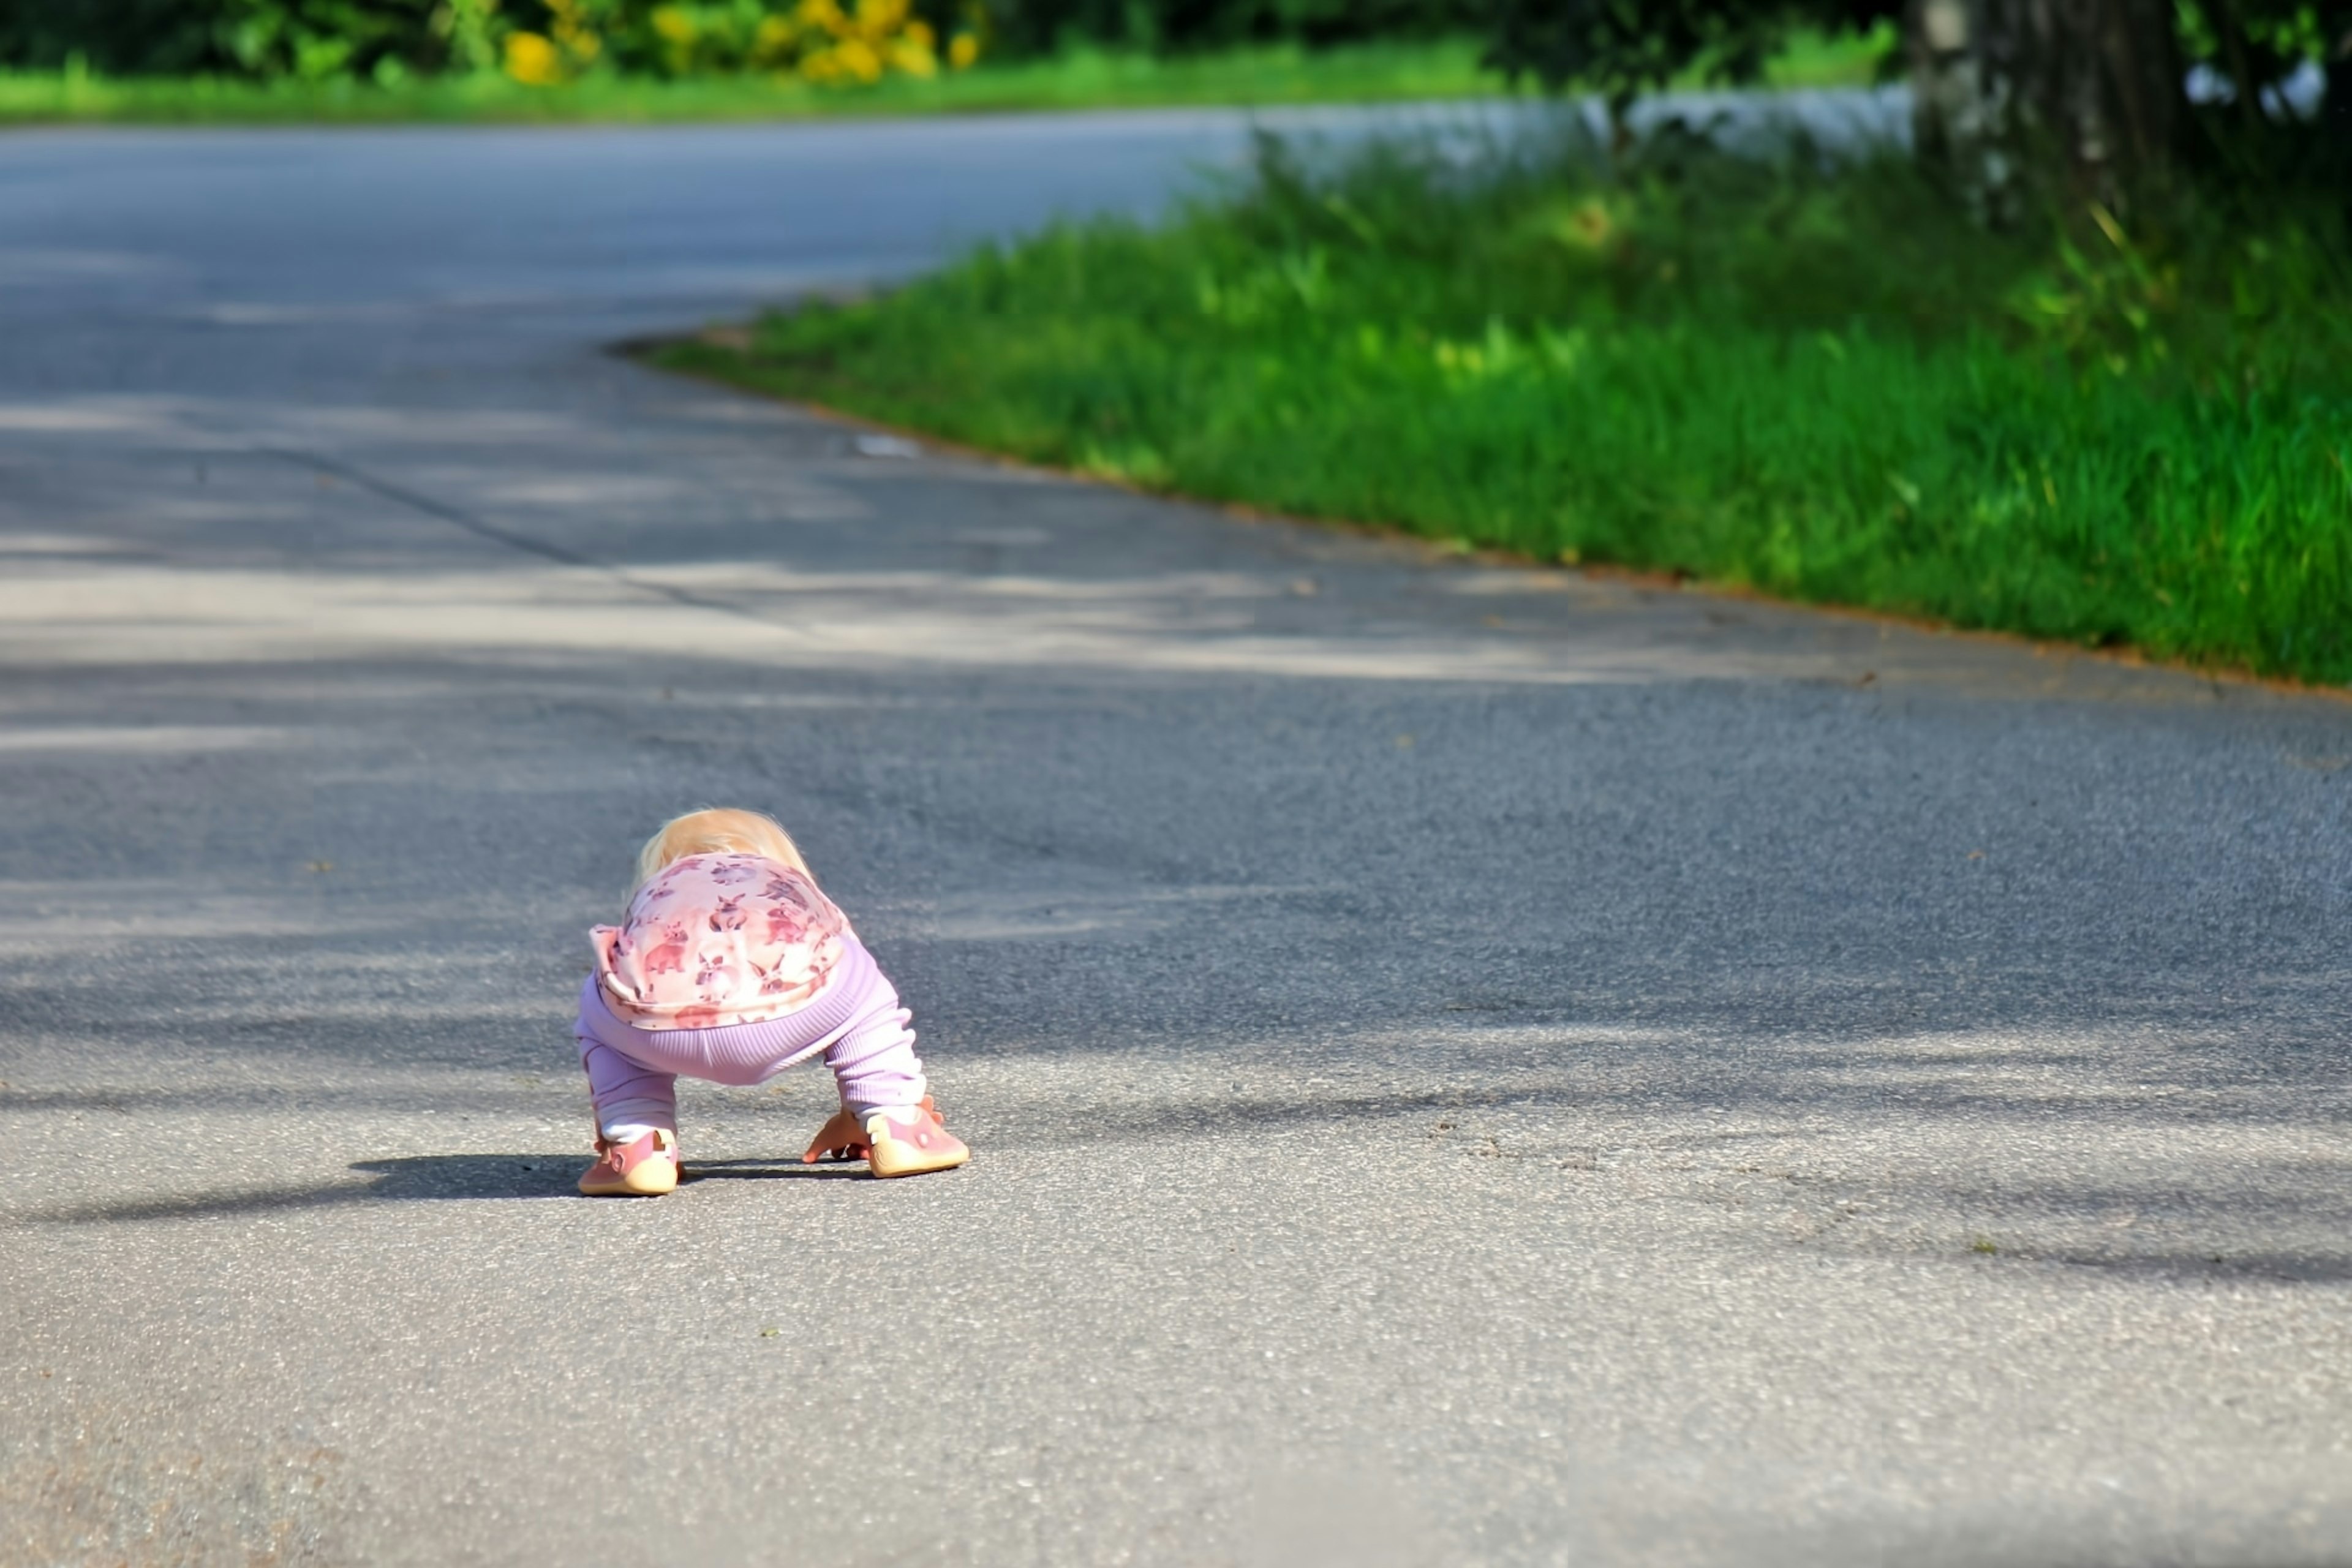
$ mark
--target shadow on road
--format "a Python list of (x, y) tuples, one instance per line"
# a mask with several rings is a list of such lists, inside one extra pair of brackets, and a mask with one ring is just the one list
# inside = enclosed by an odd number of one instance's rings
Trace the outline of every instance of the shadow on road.
[(804, 1180), (866, 1179), (868, 1173), (863, 1163), (835, 1163), (810, 1165), (794, 1159), (748, 1159), (698, 1161), (684, 1166), (681, 1181), (688, 1184), (712, 1180)]
[(358, 1162), (350, 1170), (374, 1178), (367, 1182), (190, 1194), (158, 1199), (97, 1203), (34, 1212), (24, 1217), (34, 1222), (66, 1225), (220, 1217), (385, 1201), (551, 1198), (574, 1195), (573, 1183), (584, 1161), (577, 1154), (527, 1153), (427, 1155)]
[[(105, 1202), (33, 1212), (23, 1217), (34, 1223), (77, 1225), (220, 1217), (382, 1202), (576, 1198), (575, 1180), (587, 1161), (581, 1153), (438, 1154), (362, 1161), (351, 1165), (352, 1172), (374, 1178), (369, 1182), (193, 1194), (143, 1201)], [(743, 1159), (695, 1163), (685, 1168), (685, 1184), (714, 1180), (870, 1180), (864, 1164), (803, 1165), (796, 1161)]]
[(576, 1153), (510, 1155), (467, 1154), (425, 1155), (357, 1162), (350, 1169), (377, 1176), (376, 1182), (352, 1192), (353, 1197), (393, 1201), (561, 1197), (576, 1195), (574, 1183), (585, 1161)]

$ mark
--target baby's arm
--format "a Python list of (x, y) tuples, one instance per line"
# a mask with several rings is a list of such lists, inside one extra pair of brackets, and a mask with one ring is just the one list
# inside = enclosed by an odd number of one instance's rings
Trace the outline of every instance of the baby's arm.
[(813, 1139), (803, 1157), (804, 1163), (814, 1163), (826, 1157), (840, 1161), (867, 1159), (872, 1152), (862, 1126), (847, 1107), (842, 1107), (827, 1121)]

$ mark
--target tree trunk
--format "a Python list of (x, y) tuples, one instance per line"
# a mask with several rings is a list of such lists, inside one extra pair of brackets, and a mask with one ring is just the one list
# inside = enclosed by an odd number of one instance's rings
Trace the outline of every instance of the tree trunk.
[(2044, 204), (2099, 201), (2120, 210), (2135, 190), (2163, 180), (2169, 173), (2183, 117), (2183, 79), (2170, 0), (1906, 0), (1906, 29), (1920, 157), (1948, 178), (1984, 223), (2013, 226)]

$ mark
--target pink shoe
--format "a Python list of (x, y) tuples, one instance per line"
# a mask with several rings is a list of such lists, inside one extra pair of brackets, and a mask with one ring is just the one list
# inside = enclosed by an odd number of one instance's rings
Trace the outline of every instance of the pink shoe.
[(879, 1110), (866, 1119), (864, 1131), (868, 1148), (869, 1169), (877, 1178), (892, 1178), (960, 1167), (971, 1158), (968, 1147), (944, 1128), (943, 1121), (927, 1099), (921, 1106), (913, 1109), (906, 1121)]
[(679, 1179), (679, 1166), (674, 1134), (655, 1128), (625, 1146), (615, 1145), (599, 1136), (595, 1143), (600, 1159), (579, 1177), (578, 1191), (591, 1196), (660, 1195), (673, 1191)]

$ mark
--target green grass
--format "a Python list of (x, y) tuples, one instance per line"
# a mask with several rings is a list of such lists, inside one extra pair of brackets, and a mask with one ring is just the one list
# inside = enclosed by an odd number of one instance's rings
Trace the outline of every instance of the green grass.
[(2352, 293), (2328, 231), (2183, 208), (2169, 225), (1998, 241), (1973, 232), (1905, 167), (1869, 167), (1835, 177), (1700, 157), (1601, 181), (1575, 158), (1514, 163), (1472, 177), (1394, 149), (1326, 180), (1270, 158), (1256, 186), (1154, 231), (1116, 222), (1062, 228), (866, 302), (767, 318), (741, 351), (700, 342), (668, 348), (665, 362), (999, 451), (1167, 490), (1311, 516), (1360, 520), (1549, 560), (1622, 563), (1743, 587), (2336, 684), (2352, 679)]
[[(528, 88), (498, 75), (420, 79), (388, 88), (351, 80), (258, 82), (221, 79), (115, 79), (78, 72), (0, 72), (0, 124), (92, 121), (170, 123), (593, 122), (711, 121), (1191, 105), (1265, 105), (1414, 100), (1495, 96), (1512, 90), (1500, 76), (1480, 67), (1477, 42), (1457, 39), (1309, 50), (1281, 45), (1178, 58), (1079, 50), (1047, 59), (993, 63), (926, 80), (899, 77), (863, 89), (814, 88), (796, 80), (746, 76), (669, 81), (602, 75), (556, 88)], [(1805, 37), (1771, 66), (1770, 80), (1785, 87), (1868, 81), (1884, 40)]]

